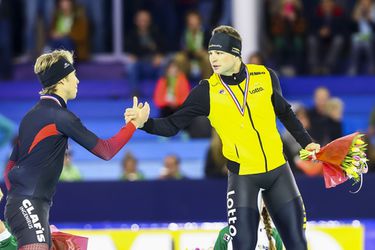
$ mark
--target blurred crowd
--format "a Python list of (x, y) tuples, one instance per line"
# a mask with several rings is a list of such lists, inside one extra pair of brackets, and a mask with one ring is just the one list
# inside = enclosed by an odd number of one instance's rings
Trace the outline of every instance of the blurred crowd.
[[(261, 33), (259, 37), (259, 50), (267, 65), (277, 70), (282, 74), (290, 76), (304, 74), (322, 75), (331, 74), (346, 74), (350, 75), (375, 73), (374, 57), (375, 5), (373, 0), (261, 0), (262, 12), (259, 22)], [(231, 0), (145, 0), (133, 1), (122, 1), (122, 49), (126, 53), (125, 70), (133, 91), (137, 92), (137, 83), (141, 76), (156, 78), (172, 57), (186, 75), (193, 78), (207, 78), (211, 72), (206, 52), (206, 48), (210, 32), (216, 25), (223, 24), (230, 25), (232, 21)], [(13, 63), (30, 62), (43, 51), (58, 48), (74, 49), (77, 61), (90, 61), (93, 55), (100, 53), (112, 54), (113, 50), (113, 13), (114, 1), (62, 0), (2, 0), (0, 6), (0, 48), (1, 52), (0, 75), (1, 79), (11, 79)], [(250, 55), (242, 55), (247, 63)]]
[(267, 2), (267, 39), (269, 39), (269, 50), (276, 66), (286, 75), (291, 75), (303, 73), (316, 75), (339, 74), (353, 75), (358, 74), (374, 74), (374, 50), (375, 6), (373, 0), (358, 0), (354, 1), (338, 0), (305, 1), (299, 0), (278, 0)]
[[(121, 161), (121, 173), (118, 180), (125, 181), (139, 181), (146, 180), (144, 174), (139, 170), (138, 165), (138, 160), (132, 153), (128, 151), (124, 155)], [(180, 160), (179, 156), (172, 154), (165, 156), (159, 170), (159, 176), (155, 179), (162, 180), (177, 180), (186, 179), (180, 168)], [(67, 150), (65, 154), (64, 161), (63, 169), (60, 178), (60, 182), (73, 182), (85, 180), (84, 179), (81, 174), (78, 166), (74, 165), (71, 151)]]

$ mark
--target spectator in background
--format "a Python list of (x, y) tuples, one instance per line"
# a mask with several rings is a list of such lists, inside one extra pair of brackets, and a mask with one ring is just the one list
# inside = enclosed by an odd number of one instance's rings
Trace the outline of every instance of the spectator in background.
[(153, 27), (150, 13), (146, 10), (139, 10), (135, 15), (134, 22), (135, 26), (126, 37), (125, 46), (125, 50), (128, 54), (127, 68), (126, 68), (132, 94), (139, 94), (141, 77), (151, 77), (156, 78), (161, 70), (164, 57), (163, 56), (163, 45), (162, 38), (158, 31)]
[(371, 136), (375, 136), (375, 107), (374, 107), (370, 115), (370, 119), (369, 123), (368, 134)]
[(249, 64), (264, 65), (264, 60), (265, 62), (264, 58), (260, 52), (255, 52), (253, 53), (249, 56), (248, 61)]
[(327, 101), (325, 109), (325, 112), (328, 117), (329, 142), (343, 136), (342, 122), (343, 116), (343, 111), (344, 105), (341, 99), (337, 98), (332, 98)]
[[(356, 75), (360, 66), (364, 66), (367, 73), (371, 74), (375, 74), (374, 49), (374, 42), (375, 20), (375, 4), (370, 0), (357, 0), (356, 6), (353, 11), (352, 21), (354, 34), (352, 34), (351, 41), (351, 63), (348, 74), (352, 75)], [(362, 51), (363, 57), (367, 59), (367, 65), (360, 65), (359, 61), (361, 54)]]
[[(375, 107), (374, 107), (371, 113), (370, 118), (368, 130), (368, 149), (367, 153), (369, 161), (369, 166), (375, 167)], [(370, 172), (372, 169), (374, 172), (374, 168), (369, 167)]]
[[(186, 14), (186, 28), (182, 38), (182, 51), (176, 54), (176, 62), (182, 70), (188, 77), (199, 78), (199, 74), (203, 78), (209, 78), (212, 73), (212, 69), (209, 62), (207, 50), (205, 50), (207, 38), (203, 28), (200, 14), (196, 11), (191, 11)], [(207, 138), (211, 137), (211, 127), (210, 123), (206, 117), (201, 116), (194, 118), (191, 124), (186, 129), (190, 138)], [(169, 115), (173, 113), (172, 111)]]
[(13, 69), (12, 64), (12, 43), (11, 38), (12, 30), (10, 18), (11, 16), (11, 11), (10, 0), (2, 0), (0, 3), (0, 80), (7, 80), (11, 78)]
[(194, 11), (189, 11), (186, 16), (186, 29), (183, 34), (182, 41), (182, 51), (176, 54), (176, 61), (187, 76), (191, 76), (198, 79), (200, 75), (203, 79), (209, 78), (212, 72), (208, 58), (208, 55), (205, 49), (206, 39), (205, 33), (202, 27), (201, 18), (198, 12)]
[(123, 172), (121, 178), (121, 180), (128, 181), (134, 181), (143, 180), (145, 179), (143, 174), (140, 171), (139, 172), (137, 167), (138, 161), (132, 153), (128, 152), (127, 152), (123, 158), (122, 161), (122, 168)]
[[(9, 250), (16, 250), (17, 248), (17, 242), (14, 236), (9, 232), (8, 227), (5, 222), (5, 221), (0, 220), (0, 249)], [(14, 126), (11, 121), (10, 121), (6, 118), (0, 114), (0, 148), (4, 146), (7, 142), (11, 141), (11, 138), (14, 130)], [(0, 188), (0, 201), (2, 200), (3, 196), (2, 190)], [(12, 142), (12, 145), (15, 145), (17, 138), (14, 138), (15, 142)], [(1, 7), (1, 0), (0, 2), (0, 9)]]
[(89, 23), (90, 37), (89, 42), (90, 40), (90, 48), (94, 53), (98, 53), (105, 52), (106, 47), (105, 45), (105, 41), (108, 35), (107, 29), (108, 30), (105, 26), (105, 0), (94, 0), (96, 1), (88, 0), (78, 0), (77, 2), (83, 5), (87, 12)]
[[(17, 243), (15, 238), (11, 235), (3, 221), (0, 220), (0, 249), (11, 250), (16, 250), (17, 248)], [(9, 120), (0, 114), (0, 148), (10, 141), (14, 131), (14, 124)], [(2, 200), (3, 196), (2, 190), (0, 188), (0, 201)], [(0, 9), (2, 4), (0, 0)]]
[(72, 155), (71, 151), (67, 149), (64, 156), (64, 162), (62, 172), (59, 179), (61, 181), (68, 182), (81, 181), (82, 179), (79, 169), (72, 163)]
[(176, 111), (183, 103), (188, 95), (190, 91), (190, 87), (189, 82), (185, 75), (179, 68), (177, 63), (173, 59), (166, 65), (165, 73), (157, 82), (153, 97), (155, 105), (159, 108), (160, 112), (159, 116), (164, 117), (168, 116)]
[[(165, 70), (165, 74), (158, 81), (155, 88), (154, 95), (153, 99), (155, 104), (160, 110), (159, 117), (166, 117), (174, 113), (183, 103), (187, 97), (190, 91), (190, 86), (189, 82), (184, 73), (180, 70), (179, 65), (176, 61), (172, 59), (167, 65)], [(211, 135), (211, 125), (206, 117), (195, 117), (192, 122), (183, 132), (182, 136), (184, 138), (188, 137), (193, 138), (209, 138)]]
[(216, 25), (231, 25), (232, 23), (232, 0), (223, 0), (219, 1), (213, 1), (216, 2), (221, 2), (222, 8), (220, 13), (221, 13), (220, 19)]
[[(322, 167), (321, 163), (317, 162), (309, 161), (305, 161), (301, 160), (299, 156), (299, 152), (302, 148), (301, 147), (290, 133), (289, 131), (285, 130), (281, 136), (284, 146), (284, 152), (292, 169), (293, 173), (303, 173), (310, 176), (320, 175), (322, 172)], [(303, 105), (299, 104), (295, 104), (292, 108), (297, 117), (300, 121), (307, 132), (311, 134), (311, 123), (309, 118), (307, 114), (307, 111)]]
[[(211, 29), (211, 21), (215, 3), (213, 2), (217, 2), (219, 1), (205, 0), (200, 0), (195, 9), (197, 10), (200, 15), (201, 19), (201, 21), (202, 29), (206, 31)], [(217, 14), (225, 14), (221, 12), (220, 12)], [(230, 2), (232, 1), (230, 0), (229, 0)]]
[[(165, 50), (164, 52), (168, 53), (174, 51), (174, 52), (178, 50), (180, 46), (179, 40), (175, 38), (180, 37), (183, 29), (183, 20), (184, 14), (178, 13), (177, 9), (178, 1), (164, 0), (143, 0), (139, 1), (127, 1), (124, 8), (133, 13), (132, 9), (147, 8), (150, 12), (153, 19), (153, 24), (160, 29), (162, 28), (163, 38)], [(187, 11), (183, 6), (181, 11)], [(129, 2), (133, 2), (132, 5), (134, 6), (129, 6)], [(123, 14), (126, 15), (126, 13)], [(129, 23), (129, 21), (126, 22)]]
[(75, 51), (78, 60), (87, 60), (89, 57), (89, 44), (88, 40), (89, 36), (89, 31), (88, 22), (85, 10), (83, 7), (77, 5), (74, 0), (58, 0), (56, 8), (54, 13), (53, 18), (52, 26), (50, 34), (50, 40), (49, 44), (52, 49), (59, 49), (63, 48), (69, 51)]
[(273, 42), (274, 52), (276, 63), (281, 70), (280, 71), (285, 75), (295, 75), (302, 61), (304, 48), (303, 43), (303, 38), (306, 26), (305, 21), (302, 15), (302, 10), (303, 8), (301, 0), (277, 0), (275, 4), (275, 10), (271, 17), (271, 33)]
[(43, 26), (43, 30), (42, 34), (49, 34), (51, 27), (53, 11), (55, 4), (55, 0), (23, 0), (24, 4), (24, 11), (25, 18), (24, 23), (24, 48), (26, 55), (26, 60), (32, 60), (36, 56), (40, 54), (40, 50), (44, 45), (37, 46), (37, 40), (44, 40), (48, 38), (43, 36), (43, 39), (37, 38), (36, 35), (38, 34), (37, 29), (38, 18), (42, 19)]
[(211, 4), (213, 4), (210, 19), (210, 25), (207, 30), (213, 30), (216, 26), (221, 25), (232, 25), (232, 0), (216, 0)]
[[(259, 226), (257, 230), (257, 244), (255, 250), (267, 249), (268, 250), (282, 250), (284, 249), (282, 240), (275, 226), (267, 209), (263, 202), (259, 201), (257, 202), (262, 203), (258, 205), (260, 210)], [(229, 226), (227, 226), (221, 229), (217, 238), (213, 249), (209, 248), (209, 249), (214, 250), (229, 250), (233, 249), (232, 238), (230, 233)]]
[[(18, 249), (17, 246), (17, 242), (15, 238), (9, 231), (6, 224), (2, 221), (0, 219), (0, 249), (5, 250), (14, 250)], [(2, 200), (3, 196), (2, 190), (0, 188), (0, 201)], [(0, 3), (1, 5), (1, 0)]]
[(160, 175), (159, 179), (164, 180), (178, 180), (186, 178), (181, 174), (180, 169), (180, 158), (176, 155), (169, 155), (164, 158), (164, 165), (161, 171), (161, 175)]
[(226, 178), (228, 175), (228, 171), (226, 166), (227, 162), (227, 161), (222, 152), (222, 142), (215, 129), (212, 129), (212, 133), (211, 142), (205, 158), (205, 176), (208, 178)]
[[(296, 163), (299, 159), (299, 152), (302, 148), (301, 147), (290, 133), (289, 131), (285, 130), (283, 134), (281, 136), (284, 146), (284, 152), (293, 171), (294, 173), (297, 168), (296, 166), (297, 164)], [(291, 106), (296, 116), (308, 133), (311, 134), (310, 129), (311, 129), (311, 125), (310, 120), (307, 114), (307, 110), (305, 108), (302, 104), (297, 103)]]
[(311, 74), (330, 74), (334, 69), (337, 63), (337, 59), (344, 45), (344, 37), (343, 30), (347, 25), (343, 9), (337, 5), (333, 0), (321, 0), (316, 12), (315, 16), (311, 22), (311, 30), (308, 39), (308, 61), (310, 68)]
[[(177, 21), (178, 25), (177, 28), (178, 28), (176, 37), (181, 37), (182, 33), (184, 32), (186, 21), (186, 16), (189, 11), (199, 9), (199, 5), (201, 4), (201, 1), (195, 0), (176, 0), (171, 2), (175, 2), (175, 9), (177, 16)], [(169, 0), (169, 5), (171, 1), (170, 0)], [(154, 1), (158, 1), (160, 0), (156, 0)]]
[(330, 139), (329, 135), (328, 124), (328, 118), (326, 114), (326, 107), (327, 103), (330, 98), (330, 94), (329, 90), (325, 87), (318, 87), (314, 93), (314, 106), (308, 110), (308, 115), (311, 125), (310, 134), (313, 139), (319, 144), (324, 145), (328, 143)]
[(4, 116), (0, 114), (0, 148), (10, 142), (12, 137), (14, 136), (15, 128), (15, 124), (10, 120)]

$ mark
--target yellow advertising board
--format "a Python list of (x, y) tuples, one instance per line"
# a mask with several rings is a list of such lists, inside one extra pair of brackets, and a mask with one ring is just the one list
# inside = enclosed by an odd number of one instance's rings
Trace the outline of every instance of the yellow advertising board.
[[(77, 235), (89, 237), (89, 250), (204, 250), (213, 249), (214, 243), (218, 234), (219, 230), (207, 229), (185, 229), (181, 228), (165, 229), (142, 229), (134, 228), (132, 229), (111, 229), (89, 230), (77, 230), (71, 229), (63, 231)], [(307, 231), (309, 250), (364, 250), (364, 229), (362, 225), (332, 225), (308, 224)]]

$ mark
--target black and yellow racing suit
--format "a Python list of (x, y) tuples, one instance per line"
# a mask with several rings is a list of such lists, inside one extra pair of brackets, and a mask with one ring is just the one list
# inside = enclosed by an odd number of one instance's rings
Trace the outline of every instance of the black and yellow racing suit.
[(180, 130), (188, 126), (196, 116), (207, 116), (211, 123), (218, 133), (223, 143), (223, 154), (228, 160), (228, 190), (227, 197), (228, 223), (233, 242), (234, 249), (255, 249), (257, 238), (257, 231), (259, 220), (259, 213), (257, 203), (258, 192), (262, 190), (264, 201), (279, 232), (287, 249), (307, 249), (304, 228), (306, 220), (302, 199), (288, 164), (284, 158), (282, 141), (276, 126), (276, 116), (303, 147), (313, 141), (296, 117), (287, 101), (283, 98), (278, 77), (272, 70), (260, 65), (248, 65), (242, 64), (240, 71), (236, 74), (229, 76), (213, 74), (209, 79), (201, 81), (199, 85), (194, 88), (181, 108), (169, 117), (148, 120), (143, 128), (146, 132), (164, 136), (173, 136)]

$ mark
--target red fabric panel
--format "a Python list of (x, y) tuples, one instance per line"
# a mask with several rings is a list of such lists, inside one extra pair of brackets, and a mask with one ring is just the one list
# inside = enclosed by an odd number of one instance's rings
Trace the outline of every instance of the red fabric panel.
[(29, 154), (35, 146), (41, 141), (50, 136), (57, 135), (60, 133), (58, 131), (55, 124), (49, 124), (42, 128), (35, 137), (28, 151)]
[(105, 160), (109, 160), (128, 142), (132, 136), (136, 129), (136, 128), (133, 123), (129, 122), (125, 127), (121, 128), (121, 130), (115, 135), (107, 140), (99, 139), (96, 145), (91, 151), (93, 153), (99, 157)]

